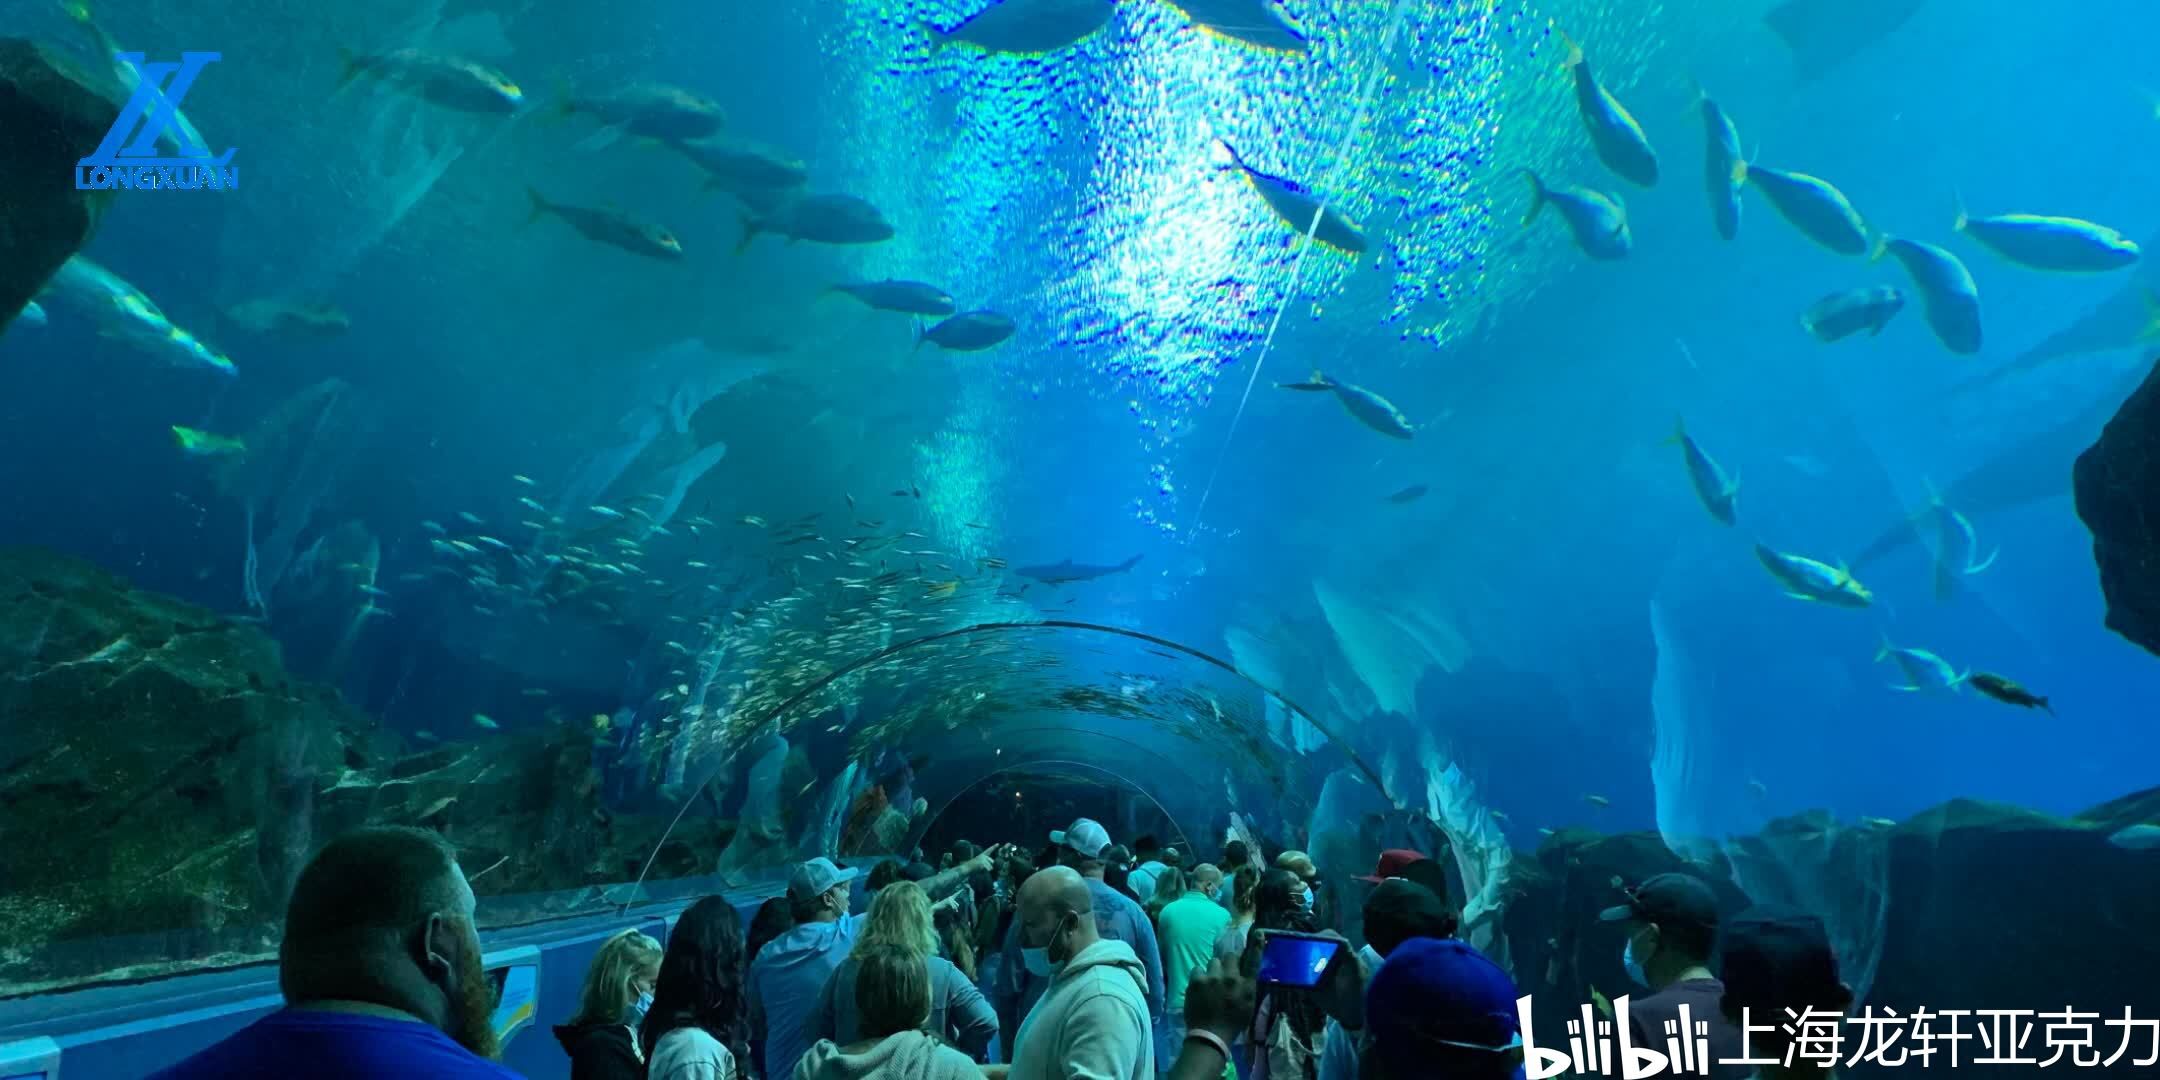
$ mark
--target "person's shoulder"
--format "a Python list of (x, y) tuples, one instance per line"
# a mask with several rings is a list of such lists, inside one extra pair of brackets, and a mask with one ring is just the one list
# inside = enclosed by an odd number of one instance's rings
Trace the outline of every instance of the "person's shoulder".
[(732, 1054), (727, 1046), (702, 1027), (684, 1026), (672, 1029), (660, 1038), (654, 1047), (654, 1058), (656, 1062), (665, 1057), (686, 1057), (698, 1059), (715, 1058), (732, 1062)]

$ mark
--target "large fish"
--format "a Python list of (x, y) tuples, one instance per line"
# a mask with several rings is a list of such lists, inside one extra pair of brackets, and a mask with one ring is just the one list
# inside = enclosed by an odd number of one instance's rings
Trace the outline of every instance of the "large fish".
[(1936, 534), (1935, 561), (1935, 596), (1940, 603), (1952, 599), (1959, 579), (1980, 574), (1989, 569), (2000, 555), (1999, 547), (1982, 558), (1978, 553), (1979, 545), (1976, 529), (1968, 517), (1949, 505), (1930, 482), (1930, 502), (1922, 514), (1933, 524)]
[(1767, 571), (1785, 587), (1787, 595), (1795, 599), (1851, 608), (1865, 608), (1871, 605), (1874, 595), (1842, 565), (1834, 566), (1813, 559), (1776, 551), (1759, 542), (1754, 546), (1757, 558)]
[(875, 206), (856, 196), (830, 194), (805, 196), (785, 203), (768, 215), (743, 215), (744, 233), (736, 248), (739, 254), (761, 233), (773, 233), (790, 239), (832, 244), (866, 244), (883, 242), (894, 236), (897, 231)]
[(1902, 293), (1893, 286), (1874, 286), (1847, 290), (1824, 297), (1802, 314), (1801, 323), (1809, 333), (1825, 343), (1833, 343), (1864, 330), (1877, 336), (1903, 308), (1905, 301)]
[(1720, 236), (1727, 240), (1736, 239), (1741, 222), (1744, 179), (1738, 167), (1744, 158), (1737, 129), (1732, 120), (1706, 92), (1699, 92), (1699, 106), (1705, 126), (1706, 142), (1705, 182), (1714, 224)]
[(1017, 328), (1012, 319), (997, 312), (982, 310), (960, 313), (918, 332), (917, 348), (926, 343), (933, 344), (950, 351), (972, 352), (986, 350), (1002, 343), (1012, 337)]
[(966, 45), (989, 53), (1036, 54), (1060, 51), (1090, 37), (1108, 23), (1115, 9), (1112, 0), (997, 0), (948, 31), (929, 25), (933, 50), (952, 45)]
[[(1367, 250), (1368, 241), (1361, 226), (1326, 203), (1308, 188), (1297, 182), (1263, 172), (1247, 164), (1235, 148), (1225, 143), (1235, 165), (1276, 215), (1300, 234), (1310, 231), (1315, 240), (1341, 251), (1354, 254)], [(1315, 227), (1315, 215), (1320, 219)]]
[(1673, 434), (1667, 441), (1681, 446), (1692, 487), (1703, 506), (1717, 521), (1729, 526), (1736, 523), (1736, 503), (1740, 485), (1737, 477), (1729, 475), (1688, 433), (1683, 420), (1678, 420)]
[(2108, 272), (2137, 264), (2141, 254), (2139, 246), (2112, 228), (2073, 218), (2025, 214), (2010, 214), (1973, 218), (1960, 205), (1954, 228), (2011, 261), (2033, 269), (2068, 272)]
[(1894, 660), (1907, 680), (1902, 684), (1893, 684), (1892, 689), (1906, 692), (1957, 691), (1969, 677), (1969, 673), (1961, 673), (1952, 665), (1938, 655), (1923, 649), (1900, 648), (1885, 634), (1875, 659), (1878, 664), (1887, 659)]
[(670, 260), (681, 259), (684, 250), (673, 234), (661, 226), (636, 220), (618, 210), (603, 208), (591, 208), (552, 203), (536, 190), (528, 188), (531, 207), (528, 224), (550, 215), (560, 218), (588, 239), (639, 255)]
[(905, 280), (888, 279), (878, 281), (835, 284), (827, 291), (845, 293), (872, 309), (942, 318), (954, 314), (958, 308), (955, 299), (943, 290), (927, 283)]
[(1534, 171), (1524, 170), (1533, 190), (1533, 201), (1523, 220), (1525, 226), (1533, 224), (1547, 204), (1554, 206), (1567, 225), (1579, 249), (1594, 259), (1613, 260), (1625, 258), (1632, 250), (1632, 237), (1624, 205), (1615, 198), (1589, 189), (1573, 187), (1549, 187)]
[(455, 110), (486, 115), (506, 115), (516, 112), (525, 99), (522, 90), (503, 73), (474, 61), (415, 49), (403, 49), (372, 55), (342, 54), (344, 71), (338, 88), (342, 88), (365, 74), (430, 102)]
[(1935, 245), (1893, 236), (1884, 236), (1880, 249), (1903, 264), (1921, 295), (1926, 320), (1940, 341), (1952, 352), (1967, 356), (1978, 352), (1982, 346), (1981, 308), (1977, 285), (1968, 269), (1955, 255)]
[(1282, 388), (1310, 392), (1333, 392), (1352, 416), (1368, 428), (1392, 437), (1408, 440), (1413, 437), (1415, 429), (1399, 409), (1378, 394), (1361, 387), (1336, 381), (1316, 370), (1307, 382), (1277, 384)]
[[(132, 95), (143, 80), (141, 68), (133, 57), (142, 55), (124, 50), (95, 19), (87, 0), (64, 0), (61, 6), (64, 13), (82, 25), (95, 40), (98, 54), (111, 59), (114, 73), (124, 94)], [(157, 141), (179, 157), (209, 151), (209, 144), (173, 99), (162, 99), (160, 108), (169, 110), (171, 124), (162, 126)]]
[(726, 125), (725, 113), (715, 101), (680, 87), (647, 82), (602, 95), (565, 97), (560, 109), (564, 115), (587, 114), (599, 120), (605, 130), (618, 134), (681, 142), (705, 139), (717, 134)]
[(1172, 6), (1184, 13), (1196, 26), (1211, 32), (1272, 51), (1304, 53), (1310, 49), (1309, 39), (1285, 18), (1281, 5), (1273, 0), (1169, 0)]
[(1564, 33), (1559, 33), (1566, 50), (1566, 64), (1572, 76), (1577, 107), (1598, 157), (1611, 171), (1630, 182), (1646, 188), (1655, 186), (1660, 176), (1656, 156), (1641, 126), (1613, 94), (1598, 82), (1581, 47)]
[(186, 330), (175, 325), (161, 308), (132, 284), (85, 257), (78, 254), (67, 259), (38, 296), (50, 307), (59, 306), (92, 322), (100, 336), (132, 344), (176, 367), (211, 372), (228, 378), (238, 374), (231, 360)]
[(1844, 194), (1828, 182), (1816, 177), (1755, 165), (1742, 160), (1733, 165), (1734, 182), (1752, 181), (1782, 216), (1812, 240), (1834, 252), (1845, 255), (1864, 255), (1870, 250), (1868, 229), (1863, 218)]
[(745, 140), (725, 137), (671, 141), (670, 145), (707, 173), (707, 187), (739, 195), (748, 194), (753, 197), (766, 192), (793, 189), (807, 182), (809, 169), (803, 161), (784, 151)]
[(1075, 582), (1089, 581), (1130, 571), (1142, 559), (1143, 555), (1136, 555), (1121, 563), (1112, 565), (1101, 565), (1076, 563), (1069, 559), (1053, 564), (1015, 568), (1013, 572), (1019, 576), (1053, 586)]

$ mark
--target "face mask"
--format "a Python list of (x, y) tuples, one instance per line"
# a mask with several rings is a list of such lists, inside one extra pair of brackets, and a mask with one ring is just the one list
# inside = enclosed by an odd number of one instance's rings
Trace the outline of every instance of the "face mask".
[(1631, 936), (1626, 943), (1623, 956), (1623, 965), (1628, 976), (1637, 984), (1645, 987), (1649, 986), (1647, 975), (1634, 949), (1634, 940)]
[(636, 1001), (627, 1006), (625, 1022), (628, 1026), (637, 1027), (651, 1008), (653, 1001), (653, 993), (648, 990), (640, 993)]
[(1314, 903), (1314, 896), (1310, 886), (1304, 886), (1301, 891), (1301, 904), (1304, 910), (1311, 911)]
[[(1024, 947), (1022, 951), (1024, 965), (1030, 974), (1043, 978), (1053, 978), (1062, 964), (1053, 963), (1049, 956), (1049, 949), (1047, 945), (1043, 947)], [(1064, 925), (1064, 920), (1061, 918), (1056, 931), (1052, 935), (1053, 942)]]

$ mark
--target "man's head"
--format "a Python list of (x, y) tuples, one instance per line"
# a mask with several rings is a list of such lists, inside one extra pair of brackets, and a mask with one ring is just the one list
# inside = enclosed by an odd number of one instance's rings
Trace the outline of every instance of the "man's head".
[(475, 922), (475, 897), (447, 843), (436, 833), (412, 828), (376, 827), (347, 832), (327, 844), (298, 876), (288, 908), (280, 955), (280, 987), (288, 1002), (359, 1001), (401, 1009), (422, 1018), (476, 1054), (492, 1057), (497, 1050), (491, 1015), (496, 1001), (482, 962)]
[(848, 911), (850, 904), (851, 883), (858, 874), (856, 869), (839, 867), (828, 858), (818, 857), (799, 864), (791, 874), (788, 887), (789, 904), (796, 924), (835, 921)]
[(1249, 848), (1244, 841), (1232, 839), (1225, 845), (1224, 852), (1223, 865), (1233, 873), (1238, 869), (1248, 864), (1251, 860)]
[(868, 945), (851, 955), (859, 964), (854, 988), (861, 1036), (870, 1039), (882, 1039), (895, 1033), (925, 1028), (931, 1014), (931, 994), (928, 968), (921, 955), (895, 945)]
[(1066, 830), (1052, 831), (1049, 835), (1051, 842), (1056, 846), (1060, 865), (1073, 868), (1088, 876), (1100, 878), (1105, 870), (1104, 853), (1111, 845), (1110, 837), (1102, 825), (1092, 819), (1078, 818)]
[(1452, 910), (1427, 888), (1402, 877), (1382, 881), (1367, 899), (1363, 908), (1363, 927), (1368, 944), (1383, 957), (1389, 956), (1402, 942), (1415, 938), (1452, 939), (1457, 929), (1457, 918)]
[(1184, 862), (1183, 855), (1179, 849), (1173, 846), (1162, 848), (1157, 859), (1167, 866), (1174, 867), (1182, 867)]
[(866, 886), (870, 893), (875, 893), (903, 878), (902, 865), (896, 858), (878, 861), (871, 869), (867, 877)]
[(1399, 944), (1373, 978), (1366, 991), (1364, 1010), (1370, 1046), (1361, 1058), (1361, 1075), (1368, 1080), (1413, 1080), (1433, 1075), (1478, 1080), (1512, 1077), (1521, 1056), (1516, 986), (1504, 971), (1466, 943), (1453, 939), (1412, 938)]
[(1287, 870), (1297, 875), (1308, 888), (1317, 888), (1318, 870), (1313, 860), (1305, 852), (1297, 850), (1287, 850), (1277, 855), (1276, 868)]
[(1133, 854), (1124, 845), (1112, 844), (1103, 850), (1102, 857), (1106, 870), (1113, 872), (1123, 872), (1132, 870), (1135, 865)]
[(1632, 975), (1654, 990), (1663, 990), (1687, 970), (1706, 965), (1715, 944), (1719, 921), (1717, 896), (1699, 879), (1683, 873), (1666, 873), (1650, 877), (1626, 893), (1626, 902), (1603, 911), (1601, 921), (1625, 923), (1628, 936), (1624, 957)]
[(1721, 1010), (1734, 1023), (1769, 1024), (1777, 1029), (1757, 1042), (1762, 1057), (1781, 1055), (1787, 1009), (1797, 1014), (1811, 1008), (1839, 1016), (1852, 1004), (1853, 993), (1840, 977), (1837, 959), (1821, 920), (1799, 909), (1765, 904), (1742, 912), (1726, 924), (1721, 977), (1724, 987)]
[(1212, 897), (1218, 892), (1223, 880), (1222, 871), (1212, 864), (1202, 863), (1194, 868), (1190, 876), (1191, 889)]
[(1097, 941), (1099, 936), (1092, 905), (1093, 900), (1086, 881), (1079, 872), (1069, 867), (1054, 867), (1037, 872), (1024, 883), (1019, 894), (1018, 911), (1022, 926), (1022, 947), (1045, 949), (1051, 966), (1061, 965)]

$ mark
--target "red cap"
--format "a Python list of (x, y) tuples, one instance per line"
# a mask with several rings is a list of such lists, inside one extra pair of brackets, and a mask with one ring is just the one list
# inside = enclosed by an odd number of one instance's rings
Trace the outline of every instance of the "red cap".
[(1427, 856), (1417, 851), (1406, 849), (1389, 849), (1382, 852), (1373, 875), (1357, 877), (1357, 880), (1372, 883), (1376, 883), (1392, 877), (1400, 876), (1403, 869), (1413, 863), (1426, 860)]

